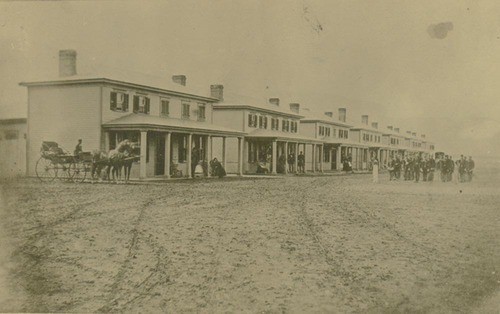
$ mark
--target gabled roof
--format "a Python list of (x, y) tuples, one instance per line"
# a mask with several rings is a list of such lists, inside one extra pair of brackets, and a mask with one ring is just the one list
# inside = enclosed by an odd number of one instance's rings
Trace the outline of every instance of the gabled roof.
[(244, 136), (243, 132), (238, 131), (204, 122), (200, 122), (188, 120), (163, 117), (132, 113), (127, 115), (105, 123), (101, 126), (105, 128), (114, 128), (129, 129), (150, 128), (170, 130), (184, 132), (196, 132), (221, 135)]

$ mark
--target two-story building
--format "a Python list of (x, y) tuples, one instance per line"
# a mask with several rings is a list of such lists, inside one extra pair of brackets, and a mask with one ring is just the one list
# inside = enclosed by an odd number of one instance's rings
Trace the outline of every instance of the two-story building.
[(300, 121), (300, 131), (302, 135), (315, 138), (323, 142), (322, 153), (316, 153), (321, 156), (321, 168), (326, 171), (333, 170), (342, 170), (342, 155), (344, 157), (352, 152), (353, 146), (349, 138), (349, 133), (352, 126), (345, 122), (346, 112), (346, 108), (340, 108), (338, 119), (335, 119), (333, 112), (325, 112), (324, 115), (317, 114), (307, 109), (300, 112), (305, 116)]
[[(310, 170), (320, 169), (317, 162), (319, 158), (318, 154), (314, 155), (322, 144), (320, 140), (301, 135), (300, 130), (300, 120), (303, 116), (299, 112), (300, 104), (292, 103), (288, 106), (281, 106), (279, 98), (261, 99), (228, 93), (227, 95), (221, 95), (220, 102), (214, 105), (214, 123), (237, 130), (245, 134), (243, 149), (243, 173), (257, 173), (265, 169), (271, 173), (288, 173), (288, 157), (291, 153), (295, 156), (294, 160), (293, 171), (297, 173), (298, 155), (302, 152), (306, 157), (306, 163), (312, 163)], [(312, 152), (313, 156), (308, 159), (308, 151)], [(228, 152), (228, 160), (235, 160), (229, 156), (232, 152)]]
[(211, 152), (213, 138), (235, 138), (241, 143), (243, 139), (243, 132), (224, 127), (213, 123), (213, 104), (218, 101), (217, 94), (222, 86), (214, 85), (205, 92), (188, 88), (185, 75), (174, 75), (171, 81), (158, 81), (150, 77), (139, 77), (135, 75), (124, 77), (122, 73), (109, 73), (85, 76), (76, 74), (76, 52), (72, 50), (59, 51), (59, 77), (47, 80), (38, 80), (19, 83), (28, 88), (28, 122), (27, 171), (28, 175), (34, 175), (34, 170), (39, 154), (42, 141), (56, 141), (71, 152), (78, 139), (83, 139), (83, 151), (101, 150), (108, 151), (125, 138), (140, 144), (140, 159), (136, 166), (132, 168), (132, 176), (143, 178), (158, 176), (191, 176), (191, 166), (193, 149), (196, 148), (198, 160), (208, 162), (214, 155), (225, 161), (224, 152)]
[(357, 149), (356, 157), (353, 157), (353, 163), (355, 163), (358, 169), (362, 169), (364, 170), (368, 169), (369, 162), (375, 158), (381, 161), (381, 151), (387, 147), (382, 140), (383, 132), (378, 129), (378, 123), (374, 122), (370, 127), (369, 123), (369, 119), (368, 115), (362, 115), (361, 120), (361, 124), (354, 125), (351, 129), (351, 133), (352, 139), (360, 144), (361, 148)]

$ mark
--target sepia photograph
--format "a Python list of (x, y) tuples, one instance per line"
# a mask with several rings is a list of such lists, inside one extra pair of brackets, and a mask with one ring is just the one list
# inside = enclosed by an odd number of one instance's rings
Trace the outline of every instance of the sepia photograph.
[(496, 0), (140, 0), (62, 1), (0, 1), (0, 313), (449, 313), (500, 314), (500, 3)]

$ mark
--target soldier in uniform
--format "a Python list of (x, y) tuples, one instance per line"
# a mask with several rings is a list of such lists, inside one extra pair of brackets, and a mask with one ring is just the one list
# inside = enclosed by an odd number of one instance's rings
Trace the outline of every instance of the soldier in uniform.
[(413, 160), (412, 165), (413, 171), (413, 175), (415, 179), (415, 182), (418, 183), (420, 178), (421, 166), (421, 161), (419, 157), (415, 157)]
[(473, 162), (471, 155), (470, 157), (469, 155), (469, 160), (467, 162), (466, 171), (468, 175), (468, 181), (472, 181), (473, 174), (473, 170), (475, 166), (474, 160)]

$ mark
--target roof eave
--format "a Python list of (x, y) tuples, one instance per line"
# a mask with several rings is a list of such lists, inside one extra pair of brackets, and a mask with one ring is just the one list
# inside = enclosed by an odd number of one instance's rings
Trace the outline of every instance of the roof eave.
[(140, 89), (147, 90), (155, 92), (163, 93), (175, 96), (191, 98), (205, 101), (210, 102), (217, 102), (220, 100), (216, 98), (202, 96), (193, 94), (164, 89), (145, 85), (123, 81), (110, 79), (106, 78), (91, 78), (87, 79), (61, 80), (42, 81), (28, 82), (20, 82), (19, 85), (27, 87), (34, 86), (50, 86), (65, 85), (88, 84), (104, 83), (118, 85)]

